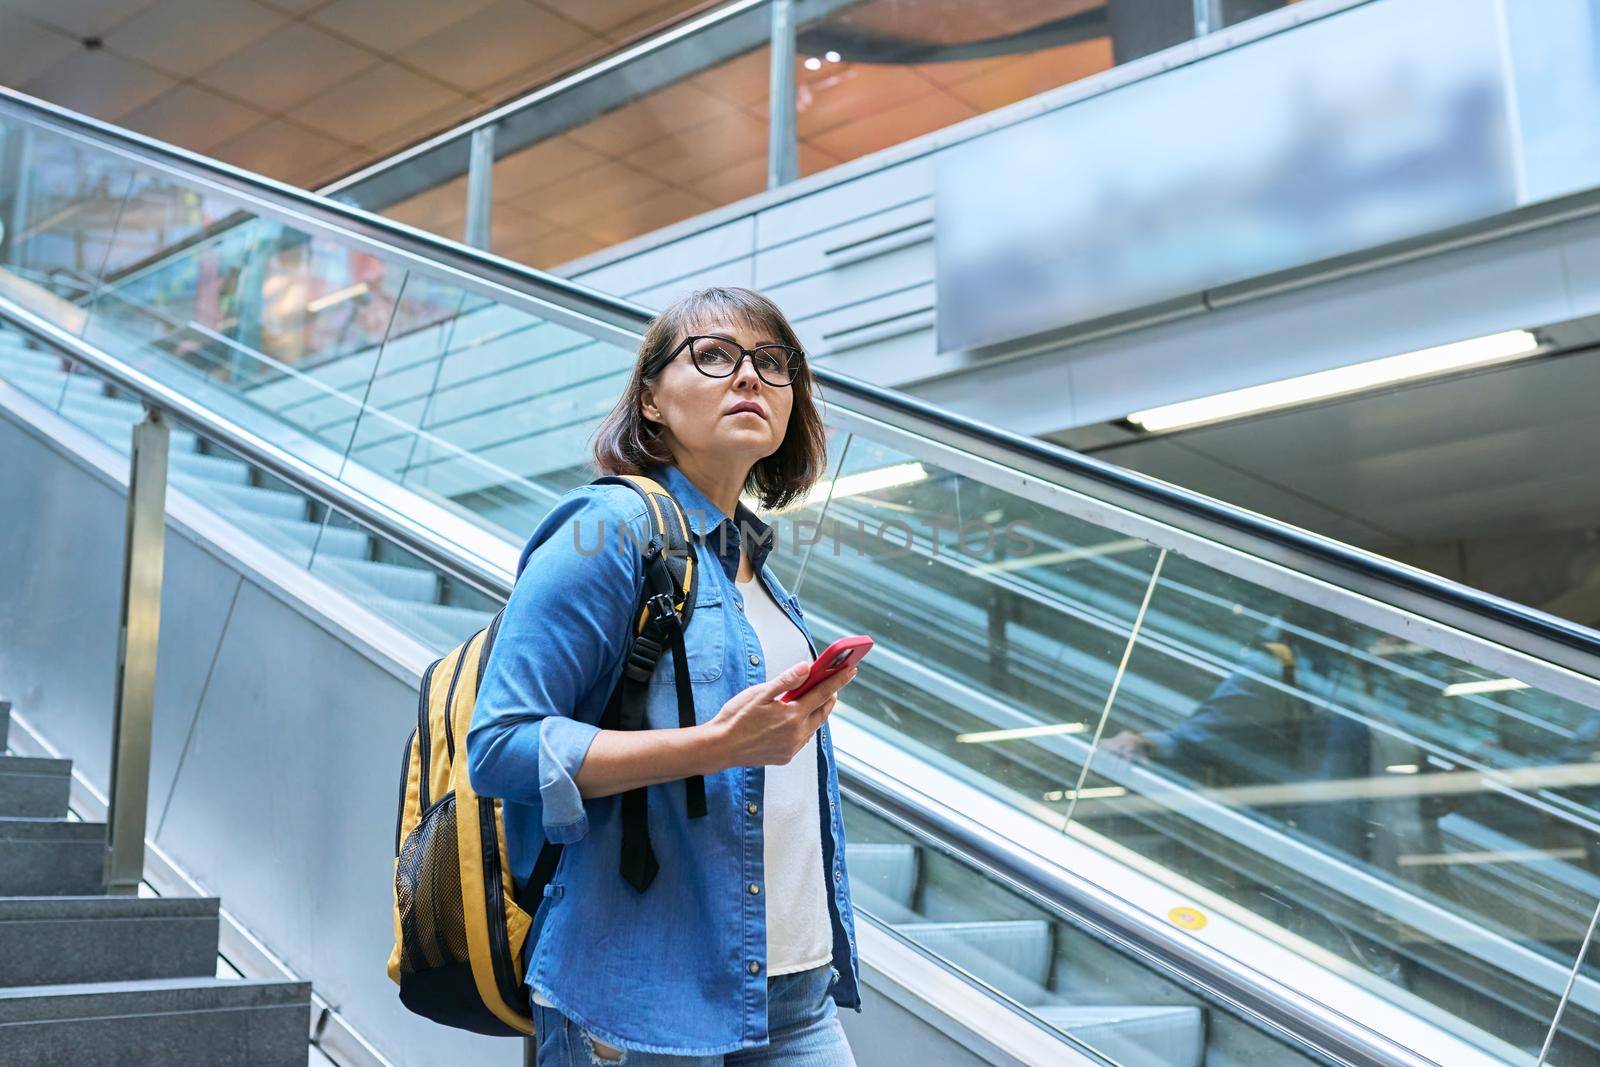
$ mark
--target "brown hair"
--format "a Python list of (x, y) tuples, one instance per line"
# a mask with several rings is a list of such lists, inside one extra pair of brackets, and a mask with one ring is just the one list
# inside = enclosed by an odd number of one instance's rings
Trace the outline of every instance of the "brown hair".
[[(593, 467), (602, 475), (644, 474), (646, 467), (675, 462), (657, 426), (642, 417), (642, 390), (660, 375), (665, 358), (684, 337), (715, 317), (743, 324), (763, 339), (804, 350), (794, 330), (778, 307), (766, 295), (741, 287), (712, 287), (688, 293), (654, 316), (645, 332), (630, 379), (617, 403), (598, 428), (591, 447)], [(754, 464), (743, 488), (769, 510), (780, 509), (803, 497), (825, 472), (827, 457), (826, 433), (814, 394), (814, 378), (807, 358), (802, 358), (797, 378), (789, 387), (794, 394), (787, 430), (778, 450)]]

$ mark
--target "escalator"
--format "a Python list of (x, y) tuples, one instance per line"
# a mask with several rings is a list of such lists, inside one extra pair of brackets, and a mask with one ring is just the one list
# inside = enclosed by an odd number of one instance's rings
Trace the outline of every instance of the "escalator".
[[(853, 895), (876, 949), (932, 961), (982, 1006), (1093, 1062), (1164, 1065), (1251, 1063), (1580, 1063), (1600, 1061), (1600, 983), (1591, 941), (1600, 892), (1600, 645), (1588, 631), (1229, 507), (947, 414), (817, 367), (829, 434), (830, 478), (779, 520), (773, 571), (803, 599), (816, 638), (871, 632), (879, 649), (836, 718)], [(437, 651), (481, 627), (503, 594), (521, 539), (565, 490), (588, 479), (584, 446), (626, 381), (647, 314), (641, 309), (11, 94), (0, 94), (0, 320), (0, 380), (37, 407), (118, 448), (152, 397), (192, 427), (173, 434), (172, 485), (252, 539)]]

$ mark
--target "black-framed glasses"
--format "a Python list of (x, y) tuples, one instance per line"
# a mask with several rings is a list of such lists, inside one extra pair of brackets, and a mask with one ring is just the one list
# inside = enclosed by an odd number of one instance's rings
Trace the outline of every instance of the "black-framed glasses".
[(753, 349), (745, 349), (730, 338), (719, 335), (688, 335), (662, 363), (663, 367), (687, 346), (696, 369), (709, 377), (724, 378), (736, 374), (744, 358), (749, 357), (759, 377), (770, 386), (791, 386), (797, 377), (804, 357), (800, 349), (778, 344), (762, 344)]

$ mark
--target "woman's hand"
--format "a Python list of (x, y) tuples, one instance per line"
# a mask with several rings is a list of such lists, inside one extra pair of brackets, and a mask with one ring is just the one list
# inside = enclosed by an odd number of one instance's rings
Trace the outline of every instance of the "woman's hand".
[(729, 700), (714, 718), (703, 725), (714, 739), (719, 769), (735, 766), (788, 764), (833, 712), (838, 692), (858, 674), (856, 666), (839, 672), (790, 703), (779, 700), (782, 694), (802, 683), (809, 670), (810, 662), (800, 662), (773, 679), (748, 687)]

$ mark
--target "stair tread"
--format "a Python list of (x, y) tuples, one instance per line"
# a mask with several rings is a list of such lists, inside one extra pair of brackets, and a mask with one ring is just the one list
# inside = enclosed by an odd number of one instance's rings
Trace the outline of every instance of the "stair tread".
[(146, 918), (211, 917), (219, 914), (220, 899), (215, 897), (148, 897), (117, 895), (62, 895), (58, 896), (0, 896), (0, 922), (14, 921), (85, 920), (131, 918)]
[(309, 1005), (311, 982), (270, 979), (221, 979), (213, 977), (195, 976), (0, 988), (0, 1023), (34, 1023), (78, 1018), (87, 1010), (99, 1018), (119, 1014), (173, 1013)]
[(0, 755), (0, 775), (34, 775), (55, 777), (62, 776), (70, 776), (72, 760), (43, 757)]
[(102, 822), (83, 822), (60, 818), (0, 816), (0, 842), (7, 842), (43, 840), (63, 842), (102, 840), (106, 834), (106, 824)]

